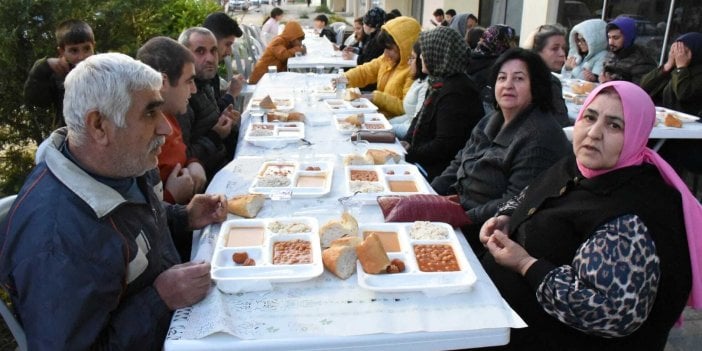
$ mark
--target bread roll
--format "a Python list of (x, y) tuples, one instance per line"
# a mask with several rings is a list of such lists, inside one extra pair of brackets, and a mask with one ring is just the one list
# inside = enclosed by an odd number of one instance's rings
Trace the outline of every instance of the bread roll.
[(356, 247), (356, 253), (361, 264), (365, 272), (369, 274), (376, 274), (385, 273), (390, 263), (390, 261), (384, 249), (380, 240), (376, 234), (370, 233), (360, 245)]
[(245, 195), (241, 195), (235, 196), (227, 201), (228, 211), (233, 214), (243, 217), (247, 218), (251, 218), (255, 217), (262, 207), (264, 203), (265, 199), (265, 195), (255, 194), (247, 194)]
[(356, 248), (362, 241), (359, 237), (355, 236), (341, 238), (333, 241), (330, 248), (325, 249), (322, 253), (322, 259), (324, 267), (341, 279), (347, 279), (355, 273), (357, 256), (356, 252)]
[(305, 117), (303, 113), (293, 111), (288, 113), (288, 117), (287, 121), (292, 122), (303, 122)]
[(326, 248), (330, 247), (333, 241), (340, 238), (348, 236), (357, 236), (358, 230), (358, 224), (355, 218), (345, 211), (340, 220), (330, 220), (320, 228), (320, 241), (322, 248)]
[(673, 115), (674, 114), (667, 113), (665, 116), (664, 121), (664, 125), (669, 127), (682, 128), (682, 121)]
[(344, 122), (348, 123), (355, 126), (359, 128), (363, 125), (364, 116), (361, 112), (360, 114), (354, 114), (347, 116), (344, 120)]
[(344, 95), (344, 100), (348, 101), (352, 101), (358, 99), (362, 97), (362, 95), (359, 88), (349, 88), (345, 90)]
[(393, 151), (386, 149), (368, 149), (366, 154), (371, 156), (374, 161), (374, 165), (383, 165), (387, 163), (391, 160), (396, 164), (401, 161), (401, 156)]
[(261, 109), (267, 109), (272, 110), (276, 109), (276, 105), (273, 102), (270, 96), (271, 95), (268, 95), (262, 99), (259, 105)]
[(376, 164), (372, 156), (367, 153), (365, 155), (361, 155), (355, 154), (347, 155), (345, 156), (343, 161), (345, 165), (372, 165)]

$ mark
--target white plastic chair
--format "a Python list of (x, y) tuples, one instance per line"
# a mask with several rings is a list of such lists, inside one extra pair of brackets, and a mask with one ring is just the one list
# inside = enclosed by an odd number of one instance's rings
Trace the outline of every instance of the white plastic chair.
[[(18, 346), (18, 350), (24, 351), (27, 350), (27, 345), (26, 336), (23, 329), (10, 308), (4, 300), (0, 305), (0, 313), (15, 339)], [(11, 195), (0, 199), (0, 222), (2, 222), (6, 217), (10, 209), (16, 198), (16, 195)]]

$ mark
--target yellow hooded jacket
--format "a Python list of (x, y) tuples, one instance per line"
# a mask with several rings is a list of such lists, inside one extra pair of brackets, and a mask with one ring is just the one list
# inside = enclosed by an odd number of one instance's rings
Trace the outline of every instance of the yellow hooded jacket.
[(268, 72), (268, 66), (276, 65), (278, 72), (282, 72), (287, 71), (287, 62), (288, 58), (295, 56), (295, 52), (302, 52), (302, 46), (293, 46), (293, 42), (297, 39), (303, 39), (305, 35), (301, 26), (298, 22), (292, 21), (287, 23), (282, 33), (273, 39), (266, 48), (263, 54), (255, 66), (249, 78), (249, 84), (256, 84), (264, 74)]
[(413, 81), (410, 72), (408, 61), (412, 51), (412, 47), (418, 38), (421, 31), (421, 26), (414, 18), (402, 16), (394, 19), (382, 26), (381, 30), (385, 30), (394, 40), (400, 50), (400, 61), (396, 64), (384, 54), (369, 62), (350, 70), (345, 74), (351, 87), (362, 87), (373, 83), (377, 83), (377, 89), (373, 93), (373, 102), (388, 118), (404, 114), (403, 100)]

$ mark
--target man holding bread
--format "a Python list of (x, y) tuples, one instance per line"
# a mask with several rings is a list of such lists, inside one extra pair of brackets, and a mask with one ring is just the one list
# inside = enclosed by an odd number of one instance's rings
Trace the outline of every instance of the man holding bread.
[(164, 139), (172, 131), (160, 109), (163, 102), (160, 92), (163, 76), (146, 65), (122, 54), (111, 53), (91, 56), (69, 73), (65, 81), (64, 114), (67, 126), (54, 132), (44, 143), (37, 156), (38, 164), (28, 178), (6, 218), (0, 225), (0, 282), (7, 291), (26, 334), (29, 350), (79, 350), (95, 348), (161, 350), (173, 311), (200, 301), (210, 289), (209, 263), (180, 263), (168, 228), (183, 230), (202, 227), (226, 219), (224, 196), (196, 195), (188, 205), (163, 206), (152, 188), (157, 182), (154, 170)]

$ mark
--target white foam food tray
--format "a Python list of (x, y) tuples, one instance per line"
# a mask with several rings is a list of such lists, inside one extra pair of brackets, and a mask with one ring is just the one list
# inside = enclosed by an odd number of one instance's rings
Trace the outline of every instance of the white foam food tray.
[(408, 164), (391, 165), (388, 164), (384, 165), (367, 166), (363, 165), (349, 165), (345, 167), (345, 191), (348, 195), (352, 195), (357, 191), (361, 191), (354, 197), (365, 203), (375, 203), (377, 196), (392, 195), (400, 195), (423, 194), (430, 193), (422, 176), (414, 165)]
[(329, 194), (332, 184), (334, 165), (334, 158), (330, 157), (321, 157), (309, 161), (287, 160), (283, 160), (267, 161), (263, 163), (252, 183), (249, 189), (249, 193), (263, 194), (269, 196), (275, 196), (285, 191), (290, 191), (291, 197), (306, 198), (320, 197)]
[[(288, 111), (293, 109), (295, 105), (293, 96), (283, 96), (277, 97), (271, 96), (271, 100), (272, 100), (276, 107), (274, 110), (281, 111)], [(250, 106), (250, 110), (254, 110), (259, 111), (263, 110), (260, 105), (261, 101), (266, 97), (256, 97), (251, 99)]]
[(375, 131), (391, 131), (393, 128), (384, 115), (380, 113), (363, 113), (363, 122), (360, 127), (344, 121), (350, 116), (357, 115), (361, 113), (343, 113), (334, 115), (333, 118), (336, 128), (341, 134), (351, 134), (359, 129)]
[(671, 114), (677, 118), (683, 123), (689, 123), (698, 121), (699, 117), (681, 112), (670, 109), (663, 107), (656, 107), (656, 116), (661, 122), (665, 118), (666, 114)]
[[(243, 219), (229, 220), (222, 223), (211, 264), (211, 275), (220, 290), (226, 293), (234, 293), (246, 291), (260, 290), (261, 285), (273, 283), (296, 282), (311, 279), (322, 274), (323, 268), (319, 238), (319, 228), (317, 220), (312, 217), (296, 217), (293, 218)], [(275, 263), (274, 259), (277, 243), (297, 240), (309, 243), (310, 250), (307, 263)], [(235, 263), (233, 259), (234, 253), (244, 253), (256, 262), (250, 266)]]
[(296, 142), (305, 137), (305, 126), (303, 122), (263, 123), (255, 122), (248, 125), (244, 140), (254, 145), (269, 148), (281, 148), (290, 143)]
[[(443, 295), (467, 291), (476, 282), (476, 275), (469, 263), (452, 227), (446, 223), (434, 222), (427, 223), (436, 229), (437, 233), (445, 234), (443, 238), (414, 238), (412, 232), (413, 223), (368, 223), (359, 225), (359, 234), (362, 238), (371, 232), (376, 232), (384, 246), (390, 260), (399, 259), (405, 264), (405, 271), (398, 273), (392, 273), (370, 274), (365, 272), (359, 262), (357, 262), (357, 278), (359, 286), (365, 289), (380, 292), (395, 292), (418, 291), (439, 295)], [(426, 261), (421, 267), (414, 250), (417, 245), (430, 245), (430, 247), (449, 247), (453, 254), (458, 270), (452, 271), (430, 271), (429, 266), (439, 267), (443, 264), (440, 257)], [(396, 237), (395, 245), (400, 246), (386, 245), (387, 240), (392, 241), (392, 236)]]
[(340, 99), (327, 99), (323, 101), (324, 105), (335, 114), (344, 113), (372, 113), (378, 111), (378, 107), (366, 98), (361, 98), (351, 101), (347, 101)]

